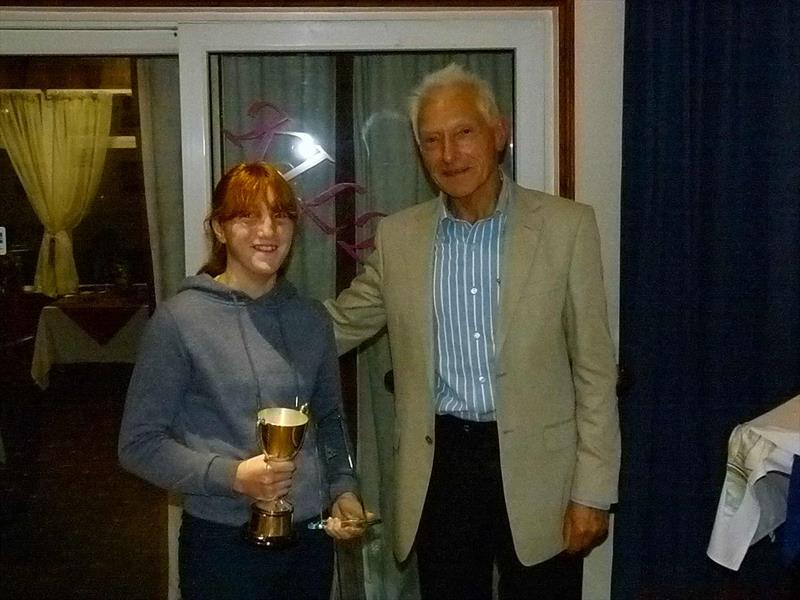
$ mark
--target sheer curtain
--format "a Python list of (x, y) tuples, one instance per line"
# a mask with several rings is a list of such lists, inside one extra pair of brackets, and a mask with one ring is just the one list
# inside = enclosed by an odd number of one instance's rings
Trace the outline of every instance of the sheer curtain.
[[(262, 160), (276, 164), (285, 174), (304, 164), (311, 147), (315, 144), (330, 157), (297, 175), (290, 180), (302, 201), (312, 203), (314, 198), (335, 183), (335, 82), (334, 55), (288, 53), (277, 55), (221, 55), (218, 59), (219, 87), (211, 89), (219, 108), (214, 113), (221, 115), (220, 128), (215, 137), (216, 178), (229, 167), (239, 161)], [(309, 206), (301, 216), (300, 226), (297, 231), (287, 276), (303, 293), (321, 300), (334, 295), (335, 242), (332, 230), (334, 223), (334, 202), (329, 202), (318, 206)], [(311, 137), (304, 140), (286, 132), (302, 133)]]
[[(512, 52), (476, 52), (472, 53), (376, 53), (357, 56), (354, 63), (354, 124), (356, 181), (366, 187), (366, 193), (357, 195), (356, 216), (376, 211), (389, 214), (434, 197), (437, 192), (429, 183), (419, 160), (407, 113), (407, 98), (423, 76), (452, 62), (459, 63), (480, 75), (494, 87), (502, 114), (513, 119), (514, 64)], [(358, 464), (362, 490), (367, 506), (379, 510), (385, 524), (375, 528), (363, 547), (365, 588), (368, 598), (378, 600), (409, 599), (418, 597), (415, 562), (399, 566), (393, 558), (390, 533), (392, 523), (391, 490), (393, 486), (393, 397), (384, 387), (384, 374), (392, 368), (387, 339), (385, 335), (360, 349), (358, 359)], [(361, 243), (374, 233), (374, 221), (371, 226), (359, 229)], [(513, 176), (511, 152), (506, 157), (505, 169)]]
[(141, 132), (141, 150), (148, 223), (156, 301), (173, 296), (185, 275), (185, 259), (182, 194), (180, 108), (179, 97), (176, 92), (178, 77), (178, 59), (173, 57), (137, 58), (137, 71)]
[[(185, 259), (181, 153), (180, 106), (177, 90), (178, 74), (178, 59), (173, 57), (154, 57), (136, 59), (140, 117), (142, 162), (155, 296), (157, 303), (175, 294), (185, 275)], [(168, 550), (168, 600), (180, 599), (178, 572), (178, 542), (182, 511), (181, 495), (169, 493), (167, 514)]]
[(36, 290), (50, 296), (77, 291), (78, 277), (72, 250), (72, 231), (84, 217), (97, 191), (104, 167), (111, 120), (112, 95), (95, 90), (90, 92), (76, 91), (42, 93), (38, 91), (0, 91), (0, 135), (35, 212), (45, 229), (40, 249), (34, 282)]

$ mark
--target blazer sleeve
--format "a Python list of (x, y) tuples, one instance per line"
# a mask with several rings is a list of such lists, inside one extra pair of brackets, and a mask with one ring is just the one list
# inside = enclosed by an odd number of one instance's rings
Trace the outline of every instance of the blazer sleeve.
[(383, 242), (382, 221), (378, 226), (375, 238), (375, 249), (366, 262), (364, 269), (351, 283), (350, 287), (340, 293), (336, 300), (328, 300), (324, 303), (333, 321), (335, 338), (339, 354), (343, 354), (374, 336), (385, 327), (387, 319), (383, 293), (383, 278), (384, 270), (382, 246)]
[(596, 507), (606, 507), (616, 502), (620, 459), (620, 439), (616, 392), (617, 372), (613, 344), (609, 332), (605, 289), (603, 279), (599, 234), (593, 210), (587, 206), (578, 224), (568, 278), (568, 290), (564, 318), (576, 400), (576, 421), (578, 434), (577, 461), (572, 490), (572, 499)]

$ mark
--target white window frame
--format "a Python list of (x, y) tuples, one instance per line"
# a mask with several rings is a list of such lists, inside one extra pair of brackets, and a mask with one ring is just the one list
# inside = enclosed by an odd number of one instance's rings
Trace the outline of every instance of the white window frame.
[(532, 7), (523, 9), (384, 11), (323, 10), (302, 12), (281, 9), (197, 11), (130, 11), (117, 9), (95, 10), (0, 10), (0, 55), (178, 55), (180, 68), (184, 219), (187, 274), (195, 272), (206, 258), (207, 248), (202, 226), (212, 189), (212, 174), (210, 141), (209, 54), (231, 52), (371, 51), (503, 49), (515, 52), (515, 178), (523, 185), (554, 193), (558, 179), (558, 22), (557, 8)]

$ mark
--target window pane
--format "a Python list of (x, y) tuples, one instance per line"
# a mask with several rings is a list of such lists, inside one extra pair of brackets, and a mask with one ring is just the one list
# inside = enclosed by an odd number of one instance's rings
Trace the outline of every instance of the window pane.
[[(8, 229), (9, 254), (0, 257), (0, 396), (4, 400), (2, 442), (8, 453), (9, 497), (27, 510), (13, 511), (3, 575), (13, 589), (25, 589), (30, 597), (61, 597), (66, 589), (79, 596), (97, 592), (108, 597), (165, 597), (167, 523), (164, 517), (166, 493), (120, 471), (116, 458), (116, 440), (124, 393), (153, 295), (170, 295), (184, 275), (184, 250), (177, 58), (23, 56), (0, 56), (0, 224)], [(32, 292), (45, 226), (66, 241), (76, 268), (75, 294), (56, 289), (57, 299)], [(47, 554), (62, 567), (45, 578), (30, 554), (52, 546), (52, 538), (66, 536), (79, 540)], [(40, 477), (38, 464), (53, 464), (53, 456), (60, 467)], [(56, 443), (41, 443), (54, 429), (60, 431)], [(94, 538), (113, 541), (113, 545), (81, 543)], [(135, 562), (119, 549), (137, 549)], [(126, 507), (135, 506), (136, 519), (130, 519)], [(119, 527), (118, 516), (136, 525)], [(50, 254), (50, 260), (60, 261), (65, 257)], [(44, 394), (34, 384), (49, 386)]]
[[(281, 54), (277, 55), (224, 55), (212, 61), (211, 73), (218, 74), (219, 86), (212, 88), (212, 108), (219, 118), (214, 130), (216, 179), (233, 164), (243, 161), (264, 160), (277, 165), (290, 179), (301, 199), (310, 206), (315, 196), (333, 185), (335, 172), (333, 160), (336, 153), (334, 114), (334, 60), (331, 55), (311, 54)], [(335, 255), (332, 231), (334, 224), (333, 203), (328, 203), (308, 210), (302, 216), (302, 223), (295, 240), (288, 275), (306, 293), (319, 298), (333, 295), (332, 279)]]
[[(21, 57), (0, 57), (0, 91), (6, 123), (15, 123), (14, 132), (6, 130), (0, 155), (0, 198), (10, 251), (22, 284), (33, 286), (44, 233), (69, 236), (79, 284), (124, 287), (152, 284), (151, 238), (163, 251), (162, 231), (171, 230), (173, 262), (180, 265), (166, 277), (155, 278), (174, 289), (176, 276), (183, 275), (183, 244), (180, 173), (180, 132), (177, 125), (177, 58), (143, 59), (138, 63), (142, 70), (137, 74), (137, 59), (130, 57)], [(104, 97), (111, 97), (110, 123), (96, 115), (97, 144), (91, 169), (71, 149), (78, 130), (60, 122), (58, 102)], [(159, 224), (157, 206), (167, 201), (174, 207), (169, 222)], [(21, 97), (35, 100), (40, 110), (24, 112)], [(160, 181), (159, 171), (170, 173), (169, 194)], [(65, 120), (73, 124), (86, 115), (80, 111)], [(159, 146), (158, 165), (152, 156), (153, 142)], [(50, 260), (63, 260), (57, 252)], [(145, 121), (140, 110), (150, 116)], [(77, 291), (58, 288), (58, 292)]]
[[(378, 217), (367, 213), (390, 213), (435, 196), (419, 162), (407, 114), (407, 97), (425, 74), (456, 61), (488, 80), (495, 90), (501, 111), (513, 125), (514, 64), (512, 51), (477, 51), (473, 52), (429, 52), (218, 54), (211, 57), (213, 154), (216, 180), (230, 165), (243, 160), (265, 160), (278, 165), (296, 187), (303, 204), (302, 225), (287, 275), (306, 293), (321, 299), (333, 296), (336, 270), (344, 267), (336, 264), (337, 244), (355, 259), (366, 256)], [(335, 184), (357, 184), (359, 193), (346, 188), (328, 201), (323, 196)], [(344, 213), (349, 222), (342, 222), (342, 210), (337, 218), (335, 203), (351, 203)], [(513, 175), (513, 157), (510, 149), (505, 159), (505, 168)], [(356, 236), (350, 235), (357, 221)]]

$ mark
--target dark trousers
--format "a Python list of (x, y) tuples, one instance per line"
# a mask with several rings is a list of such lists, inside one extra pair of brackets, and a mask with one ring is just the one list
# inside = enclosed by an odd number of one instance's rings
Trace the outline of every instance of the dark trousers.
[(295, 523), (294, 530), (297, 535), (297, 543), (287, 548), (278, 549), (259, 547), (243, 539), (243, 528), (223, 525), (194, 517), (184, 512), (179, 541), (179, 571), (182, 600), (329, 600), (333, 573), (333, 541), (322, 531), (309, 531), (306, 523)]
[(423, 600), (488, 600), (492, 598), (493, 567), (496, 562), (499, 575), (498, 590), (501, 600), (580, 600), (582, 583), (582, 559), (562, 553), (544, 562), (527, 567), (520, 563), (514, 550), (503, 491), (496, 424), (464, 421), (451, 416), (437, 416), (436, 421), (436, 447), (432, 475), (416, 541), (421, 595)]

